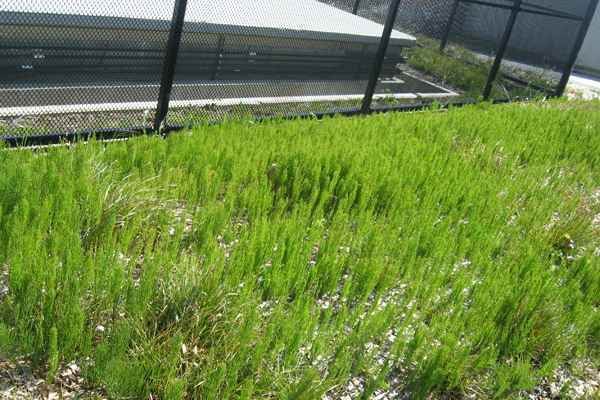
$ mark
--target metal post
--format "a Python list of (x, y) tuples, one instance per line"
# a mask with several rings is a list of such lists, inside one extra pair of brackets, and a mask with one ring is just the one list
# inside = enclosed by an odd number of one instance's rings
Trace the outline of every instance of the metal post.
[(570, 55), (554, 95), (558, 97), (563, 95), (577, 58), (585, 38), (592, 19), (597, 8), (599, 0), (591, 0), (588, 7), (586, 14), (582, 23)]
[(222, 54), (223, 52), (225, 40), (225, 36), (224, 35), (220, 35), (218, 40), (217, 51), (215, 57), (213, 68), (213, 72), (211, 78), (211, 80), (216, 80), (220, 70)]
[(366, 114), (371, 112), (371, 103), (375, 89), (386, 53), (390, 38), (396, 18), (397, 13), (401, 0), (392, 0), (388, 12), (386, 21), (375, 59), (371, 74), (361, 108), (361, 113)]
[(504, 54), (518, 14), (520, 10), (521, 6), (522, 0), (515, 0), (509, 19), (507, 23), (503, 37), (501, 41), (500, 46), (493, 65), (489, 75), (488, 80), (483, 93), (483, 100), (487, 101), (490, 95), (493, 83), (495, 80)]
[(358, 10), (359, 6), (361, 0), (356, 0), (353, 8), (352, 14), (357, 15)]
[(447, 43), (451, 30), (457, 11), (460, 0), (455, 0), (445, 29), (444, 35), (441, 42), (439, 51), (442, 53)]
[(154, 123), (154, 128), (155, 132), (159, 132), (168, 111), (170, 98), (180, 41), (184, 22), (184, 18), (187, 4), (187, 0), (175, 0), (173, 15), (166, 51), (160, 87), (159, 91), (157, 108)]

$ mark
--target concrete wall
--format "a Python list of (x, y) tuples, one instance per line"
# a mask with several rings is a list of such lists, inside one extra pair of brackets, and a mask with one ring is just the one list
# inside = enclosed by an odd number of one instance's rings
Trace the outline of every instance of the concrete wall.
[(600, 6), (598, 6), (581, 49), (579, 53), (576, 65), (580, 67), (589, 68), (600, 71)]

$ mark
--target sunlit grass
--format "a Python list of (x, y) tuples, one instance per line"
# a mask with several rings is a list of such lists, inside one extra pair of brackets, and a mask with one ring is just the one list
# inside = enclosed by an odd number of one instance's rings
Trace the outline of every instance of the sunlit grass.
[(1, 278), (8, 292), (0, 298), (0, 355), (22, 355), (51, 376), (60, 363), (76, 360), (85, 371), (85, 385), (102, 387), (114, 398), (246, 398), (315, 399), (340, 396), (355, 382), (364, 399), (384, 389), (423, 398), (433, 393), (505, 398), (530, 389), (555, 368), (583, 358), (597, 359), (600, 342), (598, 232), (599, 204), (600, 101), (580, 105), (559, 100), (491, 106), (486, 103), (445, 111), (310, 120), (221, 123), (161, 137), (141, 137), (119, 142), (0, 152), (0, 259), (8, 273)]

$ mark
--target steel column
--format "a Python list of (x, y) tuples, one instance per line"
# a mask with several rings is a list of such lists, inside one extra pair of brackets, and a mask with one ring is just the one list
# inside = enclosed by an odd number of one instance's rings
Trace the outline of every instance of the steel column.
[(357, 15), (358, 10), (359, 6), (361, 0), (356, 0), (353, 8), (352, 14)]
[(168, 111), (174, 75), (177, 59), (187, 3), (187, 0), (175, 0), (172, 22), (166, 50), (161, 81), (158, 98), (157, 108), (154, 123), (154, 131), (159, 132)]
[(489, 75), (488, 80), (483, 93), (483, 100), (487, 101), (490, 95), (493, 83), (495, 80), (504, 54), (517, 17), (521, 7), (522, 0), (515, 0), (509, 19), (507, 23), (503, 37), (501, 41), (500, 46), (493, 65)]
[(216, 80), (217, 77), (220, 71), (220, 68), (222, 60), (225, 40), (225, 36), (224, 35), (220, 35), (218, 41), (217, 51), (215, 57), (213, 69), (213, 73), (211, 77), (211, 80)]
[(451, 30), (457, 11), (460, 0), (455, 0), (445, 29), (444, 35), (441, 42), (439, 51), (442, 52), (444, 49), (447, 43)]
[(382, 36), (379, 45), (374, 64), (372, 69), (371, 74), (361, 108), (361, 113), (366, 114), (371, 112), (371, 103), (376, 85), (379, 77), (391, 34), (396, 18), (397, 13), (401, 0), (392, 0), (389, 8), (387, 17)]
[(560, 81), (555, 92), (555, 96), (559, 97), (563, 95), (577, 58), (585, 38), (592, 19), (597, 8), (599, 0), (590, 0), (590, 2), (586, 14), (579, 31), (574, 45), (569, 58), (565, 67)]

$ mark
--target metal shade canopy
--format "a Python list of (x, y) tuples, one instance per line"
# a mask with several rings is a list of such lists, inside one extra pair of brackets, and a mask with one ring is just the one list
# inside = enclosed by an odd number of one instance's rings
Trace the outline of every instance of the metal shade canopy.
[[(186, 13), (184, 30), (212, 33), (232, 33), (250, 35), (349, 41), (368, 43), (378, 43), (383, 32), (382, 25), (315, 0), (297, 0), (293, 1), (277, 0), (189, 0)], [(5, 0), (0, 11), (0, 24), (21, 23), (51, 25), (79, 25), (105, 27), (168, 29), (173, 11), (173, 2), (157, 0), (82, 0), (69, 0), (38, 2), (27, 0)], [(390, 45), (414, 46), (416, 39), (410, 35), (394, 30), (390, 39)]]
[[(373, 65), (383, 30), (382, 25), (314, 0), (188, 0), (175, 71), (172, 101), (236, 98), (343, 95), (363, 93)], [(63, 0), (59, 1), (3, 0), (0, 15), (0, 109), (13, 109), (15, 113), (38, 107), (55, 107), (81, 105), (88, 110), (92, 104), (105, 104), (104, 109), (114, 109), (120, 104), (156, 101), (175, 1), (157, 0)], [(403, 47), (416, 45), (415, 37), (394, 30), (391, 35), (386, 59), (383, 64), (381, 78), (393, 77), (397, 63), (404, 62), (401, 55)]]

